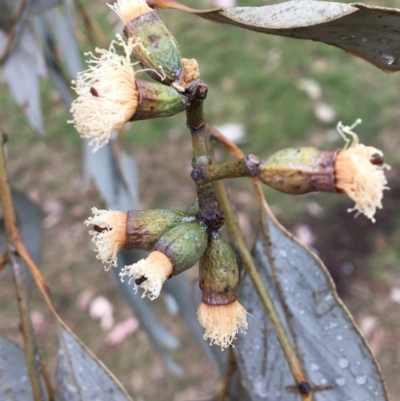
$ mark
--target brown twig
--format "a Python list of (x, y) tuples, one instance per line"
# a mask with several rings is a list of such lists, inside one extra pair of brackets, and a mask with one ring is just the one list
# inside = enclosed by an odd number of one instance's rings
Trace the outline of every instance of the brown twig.
[(18, 307), (21, 321), (20, 327), (23, 338), (25, 359), (32, 390), (34, 401), (45, 401), (45, 396), (40, 381), (39, 367), (38, 363), (40, 358), (34, 335), (33, 330), (29, 316), (29, 307), (28, 292), (26, 284), (26, 269), (20, 262), (19, 257), (14, 247), (8, 245), (8, 254), (13, 272), (14, 284), (17, 296)]
[(9, 261), (8, 255), (7, 251), (6, 251), (3, 256), (0, 257), (0, 272), (5, 268)]

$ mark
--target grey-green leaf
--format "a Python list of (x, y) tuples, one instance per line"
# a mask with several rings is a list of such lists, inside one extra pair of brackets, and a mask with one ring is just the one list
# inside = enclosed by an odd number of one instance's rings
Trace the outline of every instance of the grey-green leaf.
[(32, 400), (33, 396), (27, 369), (25, 363), (25, 359), (23, 351), (15, 344), (4, 337), (0, 336), (0, 399), (4, 401), (16, 401), (14, 400), (25, 401)]
[(152, 0), (152, 4), (167, 3), (163, 8), (174, 8), (195, 14), (203, 18), (222, 23), (234, 25), (246, 29), (269, 34), (300, 39), (307, 39), (321, 42), (338, 47), (351, 54), (362, 58), (385, 71), (400, 71), (400, 32), (398, 28), (400, 24), (400, 10), (398, 9), (369, 6), (361, 3), (348, 4), (311, 0), (295, 0), (273, 5), (258, 7), (245, 7), (223, 8), (201, 11), (170, 3), (168, 0)]
[[(387, 401), (388, 397), (379, 369), (375, 360), (349, 313), (338, 297), (331, 279), (324, 266), (317, 256), (301, 245), (274, 220), (266, 211), (272, 251), (273, 263), (269, 263), (265, 238), (260, 234), (253, 252), (253, 256), (261, 276), (292, 342), (297, 349), (311, 386), (322, 386), (314, 393), (315, 401), (361, 400), (366, 401)], [(301, 399), (299, 393), (287, 392), (295, 383), (274, 331), (248, 276), (246, 276), (241, 286), (240, 299), (244, 306), (253, 317), (248, 317), (249, 327), (247, 334), (239, 336), (235, 349), (240, 369), (253, 401), (274, 400), (297, 401)]]
[(117, 401), (132, 401), (120, 384), (104, 367), (100, 361), (96, 360), (82, 344), (78, 342), (74, 336), (61, 325), (59, 325), (59, 342), (57, 376), (57, 400), (62, 401), (93, 401), (102, 400), (106, 401), (110, 400)]
[[(21, 25), (19, 34), (13, 44), (6, 59), (1, 67), (5, 79), (15, 100), (23, 111), (33, 129), (39, 133), (44, 134), (43, 118), (42, 117), (40, 97), (39, 78), (45, 76), (46, 72), (44, 60), (42, 52), (37, 43), (37, 38), (33, 22), (26, 19)], [(8, 39), (6, 34), (0, 31), (0, 48), (4, 49), (4, 45)]]

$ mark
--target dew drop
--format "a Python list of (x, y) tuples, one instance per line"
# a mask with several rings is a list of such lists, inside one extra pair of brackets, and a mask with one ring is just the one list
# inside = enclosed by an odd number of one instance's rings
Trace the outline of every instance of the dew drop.
[(349, 366), (349, 362), (347, 358), (343, 357), (341, 357), (338, 362), (341, 367), (343, 368), (347, 368)]
[(311, 361), (310, 366), (311, 371), (318, 371), (319, 369), (319, 367), (316, 363), (312, 362)]
[(356, 37), (356, 35), (351, 35), (351, 39), (355, 39)]
[(365, 375), (357, 375), (355, 379), (357, 384), (362, 385), (364, 385), (365, 384), (367, 380), (367, 376)]
[(363, 38), (360, 40), (364, 43), (368, 42), (368, 39), (367, 38)]
[(300, 310), (299, 313), (301, 315), (303, 315), (305, 313), (304, 310)]
[(393, 55), (386, 53), (382, 53), (383, 62), (388, 65), (392, 65), (395, 61), (395, 57)]
[(268, 393), (267, 383), (263, 376), (258, 376), (254, 381), (254, 390), (257, 395), (261, 397), (265, 397), (269, 394)]
[(383, 43), (389, 43), (390, 41), (390, 39), (386, 38), (381, 38), (379, 41)]
[(286, 250), (283, 249), (279, 251), (282, 257), (286, 258), (287, 257), (287, 253)]
[(342, 40), (346, 41), (350, 40), (350, 36), (342, 36), (341, 39)]
[(321, 378), (320, 381), (321, 386), (322, 385), (326, 385), (328, 382), (326, 378)]
[(343, 339), (344, 338), (340, 335), (337, 335), (336, 338), (337, 341), (342, 341)]
[(339, 377), (337, 378), (336, 378), (335, 382), (336, 382), (338, 386), (342, 386), (346, 384), (346, 379), (343, 377)]
[(315, 307), (317, 314), (321, 315), (326, 313), (334, 307), (335, 303), (334, 297), (333, 296), (331, 292), (330, 292), (326, 295), (325, 295), (317, 293)]

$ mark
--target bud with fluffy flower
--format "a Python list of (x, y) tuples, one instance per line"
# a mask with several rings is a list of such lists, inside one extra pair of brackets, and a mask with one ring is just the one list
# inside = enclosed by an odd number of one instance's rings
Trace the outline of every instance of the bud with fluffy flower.
[(358, 214), (362, 213), (374, 222), (374, 215), (377, 208), (382, 208), (383, 191), (388, 189), (385, 174), (385, 169), (391, 169), (383, 160), (383, 154), (381, 150), (368, 146), (359, 143), (359, 137), (351, 130), (362, 121), (358, 120), (351, 126), (345, 126), (339, 121), (337, 129), (346, 142), (345, 148), (341, 149), (322, 151), (312, 147), (291, 148), (284, 149), (276, 153), (258, 167), (258, 178), (264, 183), (282, 192), (292, 194), (302, 194), (312, 192), (334, 192), (345, 193), (355, 202), (355, 206), (348, 211), (350, 212), (356, 210)]
[(120, 275), (122, 280), (126, 276), (135, 281), (134, 289), (137, 290), (140, 286), (144, 291), (142, 297), (148, 296), (152, 300), (159, 296), (163, 283), (169, 278), (181, 273), (194, 265), (200, 258), (204, 252), (207, 245), (207, 234), (206, 227), (193, 217), (188, 217), (185, 222), (176, 226), (162, 235), (147, 258), (140, 261), (130, 266), (126, 266), (121, 270)]
[(123, 249), (135, 249), (148, 251), (154, 248), (154, 246), (163, 234), (180, 224), (188, 219), (185, 213), (177, 210), (169, 210), (157, 209), (141, 211), (136, 210), (124, 212), (109, 210), (99, 210), (96, 208), (92, 208), (93, 217), (89, 217), (85, 222), (86, 225), (93, 225), (93, 230), (89, 231), (92, 236), (98, 253), (97, 258), (107, 265), (117, 267), (117, 253)]
[(127, 38), (132, 38), (141, 45), (132, 49), (134, 56), (146, 70), (152, 78), (164, 84), (169, 85), (178, 80), (182, 69), (181, 62), (182, 56), (177, 42), (160, 17), (159, 14), (149, 7), (145, 0), (117, 0), (117, 2), (110, 6), (119, 16), (124, 26), (124, 33)]
[(206, 251), (200, 260), (200, 280), (199, 285), (202, 292), (202, 302), (197, 313), (199, 321), (205, 330), (203, 339), (210, 340), (210, 344), (214, 343), (223, 349), (229, 347), (235, 339), (238, 332), (244, 332), (247, 328), (247, 312), (237, 299), (237, 290), (239, 283), (239, 273), (234, 253), (228, 243), (223, 239), (219, 233), (214, 232), (210, 237)]
[[(116, 40), (112, 41), (108, 50), (96, 49), (99, 57), (90, 52), (86, 54), (93, 58), (87, 61), (88, 69), (79, 73), (72, 87), (78, 93), (78, 98), (73, 102), (70, 110), (73, 116), (72, 122), (82, 137), (91, 139), (90, 145), (94, 145), (94, 152), (107, 143), (112, 133), (121, 129), (125, 123), (131, 120), (141, 120), (174, 115), (184, 110), (187, 105), (187, 98), (173, 88), (158, 84), (135, 79), (135, 72), (130, 57), (133, 48), (141, 46), (130, 39), (126, 43), (119, 34)], [(118, 55), (115, 46), (121, 46), (124, 55)]]

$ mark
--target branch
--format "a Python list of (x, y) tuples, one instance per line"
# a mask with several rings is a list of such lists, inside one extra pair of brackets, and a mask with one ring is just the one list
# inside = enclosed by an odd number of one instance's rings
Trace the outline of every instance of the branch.
[(45, 401), (45, 396), (40, 382), (39, 367), (40, 355), (36, 344), (33, 330), (29, 316), (29, 305), (28, 292), (26, 284), (26, 268), (20, 263), (18, 255), (14, 247), (8, 245), (8, 254), (11, 265), (12, 266), (15, 290), (16, 290), (18, 307), (21, 321), (20, 327), (24, 343), (24, 351), (26, 364), (32, 388), (33, 397), (35, 401)]
[(261, 162), (261, 161), (257, 156), (250, 154), (239, 160), (222, 164), (212, 164), (192, 171), (192, 176), (196, 181), (196, 179), (205, 178), (209, 180), (214, 181), (228, 178), (249, 177), (255, 177), (258, 173), (258, 168)]
[(198, 176), (198, 172), (201, 168), (211, 165), (211, 159), (209, 151), (207, 147), (205, 131), (206, 125), (204, 121), (203, 110), (203, 102), (206, 97), (208, 88), (203, 82), (196, 81), (189, 92), (190, 104), (186, 111), (187, 119), (187, 125), (191, 133), (193, 150), (192, 171), (192, 177), (195, 181), (197, 192), (200, 212), (198, 218), (207, 226), (210, 231), (219, 229), (224, 223), (224, 217), (217, 198), (213, 182), (208, 179), (204, 178)]

